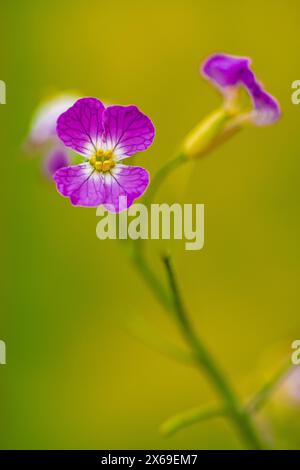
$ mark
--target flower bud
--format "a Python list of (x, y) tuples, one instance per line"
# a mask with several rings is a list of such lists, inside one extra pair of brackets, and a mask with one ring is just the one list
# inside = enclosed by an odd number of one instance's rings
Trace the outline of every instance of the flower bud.
[(182, 149), (187, 158), (192, 159), (200, 157), (213, 148), (218, 143), (220, 138), (225, 132), (232, 116), (230, 112), (225, 108), (221, 108), (211, 114), (197, 125), (187, 136), (184, 141)]

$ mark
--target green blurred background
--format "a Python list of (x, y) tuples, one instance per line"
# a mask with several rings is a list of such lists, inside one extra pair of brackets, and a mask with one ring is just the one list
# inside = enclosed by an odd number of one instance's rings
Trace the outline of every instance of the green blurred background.
[[(72, 207), (40, 174), (40, 161), (24, 157), (21, 149), (34, 108), (48, 93), (73, 89), (115, 103), (137, 105), (154, 120), (157, 132), (154, 146), (134, 159), (153, 174), (168, 160), (187, 131), (221, 102), (213, 87), (199, 77), (199, 64), (212, 52), (219, 51), (252, 57), (255, 71), (268, 90), (278, 98), (283, 108), (283, 118), (277, 125), (267, 128), (245, 130), (208, 158), (179, 170), (167, 182), (157, 196), (157, 201), (205, 203), (205, 246), (202, 251), (186, 252), (182, 241), (170, 244), (185, 301), (200, 332), (216, 355), (242, 396), (255, 391), (278, 367), (280, 357), (289, 354), (291, 341), (300, 337), (299, 300), (299, 189), (300, 151), (299, 126), (300, 108), (291, 104), (291, 82), (300, 76), (299, 4), (296, 0), (253, 2), (193, 0), (35, 1), (1, 2), (1, 79), (7, 83), (7, 104), (0, 107), (2, 170), (2, 278), (0, 338), (6, 340), (8, 365), (0, 367), (1, 448), (98, 448), (102, 449), (167, 448), (238, 448), (242, 446), (232, 425), (221, 419), (193, 426), (168, 439), (162, 437), (157, 430), (161, 422), (174, 413), (215, 400), (215, 394), (202, 376), (192, 369), (159, 353), (131, 333), (142, 319), (154, 336), (157, 330), (170, 341), (180, 344), (180, 338), (163, 310), (129, 261), (120, 242), (97, 240), (95, 232), (97, 220), (95, 210)], [(282, 405), (274, 399), (257, 420), (280, 448), (300, 448), (300, 411)], [(151, 257), (160, 275), (164, 275), (159, 264), (160, 242), (150, 242)]]

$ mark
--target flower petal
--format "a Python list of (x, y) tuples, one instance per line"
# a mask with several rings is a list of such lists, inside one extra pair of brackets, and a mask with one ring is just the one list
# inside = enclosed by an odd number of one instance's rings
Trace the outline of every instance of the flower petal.
[(113, 172), (105, 175), (106, 195), (104, 206), (111, 212), (119, 212), (126, 209), (131, 206), (135, 199), (141, 196), (145, 191), (149, 183), (149, 174), (144, 168), (119, 164), (115, 168)]
[(218, 86), (222, 88), (224, 87), (236, 85), (237, 83), (242, 82), (245, 74), (249, 71), (249, 67), (251, 62), (250, 59), (243, 57), (239, 57), (222, 54), (216, 54), (209, 57), (202, 66), (202, 74), (208, 79), (214, 82)]
[(279, 119), (281, 113), (279, 104), (275, 98), (272, 95), (268, 94), (257, 81), (253, 86), (248, 89), (254, 104), (254, 109), (252, 113), (252, 118), (256, 125), (260, 126), (267, 125), (271, 124), (275, 122)]
[(65, 197), (69, 197), (73, 205), (92, 207), (97, 206), (104, 202), (106, 193), (104, 183), (104, 179), (102, 175), (94, 170), (89, 163), (84, 163), (82, 164), (59, 169), (54, 175), (54, 179), (56, 183), (58, 192)]
[(77, 97), (66, 94), (61, 94), (50, 100), (42, 103), (38, 108), (33, 118), (30, 132), (26, 142), (25, 143), (26, 150), (30, 151), (38, 149), (51, 139), (57, 139), (56, 130), (56, 123), (59, 116), (76, 102)]
[(146, 150), (153, 142), (155, 131), (154, 127), (150, 119), (135, 106), (117, 106), (110, 106), (106, 108), (103, 117), (103, 123), (107, 148), (114, 149), (115, 154), (118, 155), (119, 159), (120, 160), (135, 153)]
[(64, 144), (79, 153), (87, 157), (89, 157), (101, 146), (103, 129), (102, 122), (102, 118), (104, 109), (104, 105), (96, 98), (81, 98), (70, 108), (59, 117), (57, 123), (57, 134)]
[(69, 165), (70, 159), (68, 153), (63, 147), (59, 146), (60, 147), (55, 147), (51, 149), (49, 153), (45, 156), (44, 162), (44, 172), (47, 177), (52, 177), (57, 170), (61, 168), (66, 167)]
[(280, 116), (280, 107), (276, 99), (265, 91), (263, 87), (258, 81), (250, 68), (251, 61), (247, 58), (227, 55), (223, 54), (215, 54), (206, 60), (202, 67), (202, 74), (216, 85), (222, 92), (226, 96), (231, 87), (238, 86), (243, 86), (249, 94), (253, 104), (253, 111), (249, 114), (249, 118), (257, 125), (266, 125), (274, 123)]

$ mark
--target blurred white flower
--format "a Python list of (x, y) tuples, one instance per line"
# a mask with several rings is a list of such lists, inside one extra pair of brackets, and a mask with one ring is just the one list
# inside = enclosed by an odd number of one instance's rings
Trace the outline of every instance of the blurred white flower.
[(300, 407), (300, 366), (293, 366), (293, 367), (284, 381), (282, 385), (280, 394), (284, 402), (290, 405)]
[(48, 100), (42, 102), (38, 107), (33, 116), (29, 132), (24, 144), (24, 151), (28, 154), (42, 153), (43, 161), (43, 172), (49, 179), (60, 168), (67, 166), (70, 162), (70, 153), (61, 143), (56, 134), (56, 123), (59, 116), (73, 105), (79, 97), (74, 94), (65, 93), (67, 94), (59, 94)]

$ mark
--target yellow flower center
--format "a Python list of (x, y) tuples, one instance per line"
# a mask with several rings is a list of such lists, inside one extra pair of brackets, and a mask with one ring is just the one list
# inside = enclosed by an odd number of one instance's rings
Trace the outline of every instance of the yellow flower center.
[(113, 159), (113, 151), (111, 150), (107, 150), (105, 151), (100, 149), (91, 157), (89, 161), (91, 165), (96, 171), (101, 172), (107, 172), (111, 170), (115, 165), (115, 161)]

